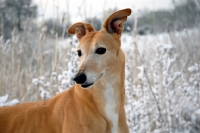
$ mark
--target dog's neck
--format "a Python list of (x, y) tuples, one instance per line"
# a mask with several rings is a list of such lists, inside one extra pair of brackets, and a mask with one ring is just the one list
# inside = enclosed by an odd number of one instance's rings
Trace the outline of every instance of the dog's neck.
[[(107, 72), (98, 82), (94, 84), (94, 86), (89, 89), (83, 91), (88, 93), (91, 95), (90, 100), (95, 103), (96, 108), (101, 115), (104, 116), (110, 127), (108, 128), (112, 130), (110, 132), (114, 133), (118, 133), (118, 120), (120, 113), (121, 109), (124, 108), (125, 96), (125, 87), (124, 89), (125, 81), (125, 58), (124, 54), (120, 49), (119, 56), (121, 58), (117, 58), (116, 63), (112, 67), (108, 68)], [(85, 95), (86, 94), (82, 95), (84, 97)]]
[[(120, 110), (123, 108), (125, 99), (125, 91), (124, 86), (125, 78), (124, 80), (125, 74), (125, 61), (124, 63), (125, 58), (123, 59), (117, 58), (116, 64), (112, 64), (114, 65), (110, 68), (107, 69), (109, 69), (107, 75), (105, 75), (105, 76), (100, 83), (101, 84), (104, 86), (104, 90), (102, 90), (102, 101), (104, 101), (104, 105), (103, 109), (105, 117), (108, 121), (111, 131), (111, 133), (118, 133), (118, 120), (120, 116)], [(120, 55), (119, 57), (124, 57), (124, 55)], [(123, 54), (121, 50), (119, 54)], [(102, 88), (97, 88), (100, 89)]]

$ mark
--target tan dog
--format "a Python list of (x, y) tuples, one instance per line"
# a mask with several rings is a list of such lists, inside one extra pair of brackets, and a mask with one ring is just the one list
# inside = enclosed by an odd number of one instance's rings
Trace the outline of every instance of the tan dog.
[(124, 9), (116, 12), (107, 18), (103, 25), (103, 29), (99, 31), (95, 31), (91, 25), (87, 23), (75, 23), (67, 30), (71, 34), (75, 34), (80, 42), (78, 49), (78, 56), (80, 57), (81, 65), (74, 79), (77, 84), (76, 84), (68, 90), (48, 100), (41, 102), (20, 104), (15, 106), (7, 107), (0, 107), (0, 133), (130, 133), (126, 122), (126, 118), (124, 106), (125, 100), (125, 56), (120, 47), (121, 43), (120, 39), (123, 29), (123, 24), (131, 13), (131, 9)]

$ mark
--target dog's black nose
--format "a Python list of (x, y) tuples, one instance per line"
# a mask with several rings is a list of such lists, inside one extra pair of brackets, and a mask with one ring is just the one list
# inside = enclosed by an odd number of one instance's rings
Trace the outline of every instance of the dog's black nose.
[(86, 79), (86, 75), (83, 73), (78, 73), (77, 75), (76, 73), (74, 80), (77, 84), (81, 84), (85, 83)]

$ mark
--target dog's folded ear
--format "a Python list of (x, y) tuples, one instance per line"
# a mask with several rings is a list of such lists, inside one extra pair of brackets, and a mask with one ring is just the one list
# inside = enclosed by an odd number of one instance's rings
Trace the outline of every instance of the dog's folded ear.
[(79, 22), (77, 23), (76, 23), (69, 27), (68, 32), (70, 34), (76, 34), (77, 37), (79, 41), (80, 41), (82, 37), (86, 35), (86, 33), (93, 31), (94, 31), (94, 29), (89, 23), (85, 23)]
[(106, 31), (107, 30), (108, 33), (115, 33), (121, 35), (122, 32), (124, 28), (123, 23), (126, 22), (127, 18), (131, 13), (131, 9), (127, 8), (127, 9), (120, 10), (114, 13), (107, 18), (103, 25), (103, 27)]

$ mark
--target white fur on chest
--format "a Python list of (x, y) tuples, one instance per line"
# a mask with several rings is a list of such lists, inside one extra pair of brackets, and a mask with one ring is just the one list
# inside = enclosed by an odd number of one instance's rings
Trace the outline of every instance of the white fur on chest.
[(107, 118), (110, 120), (112, 124), (111, 133), (118, 133), (118, 116), (116, 112), (116, 102), (114, 94), (114, 88), (109, 85), (108, 84), (104, 93), (105, 98), (106, 102), (105, 111)]

